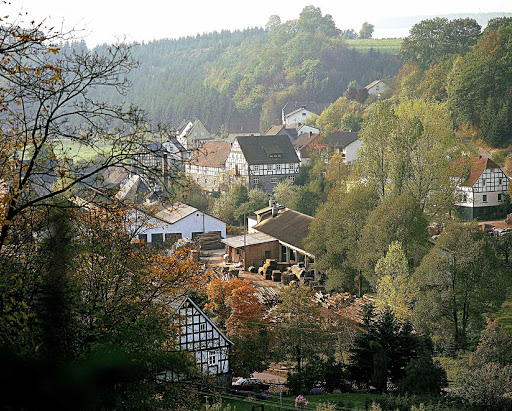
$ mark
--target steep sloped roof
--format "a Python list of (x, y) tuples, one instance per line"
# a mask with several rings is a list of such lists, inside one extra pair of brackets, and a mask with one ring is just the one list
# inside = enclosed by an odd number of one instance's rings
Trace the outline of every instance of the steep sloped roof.
[(382, 82), (382, 80), (378, 79), (380, 80), (376, 80), (372, 82), (366, 86), (364, 88), (368, 90), (380, 82)]
[(228, 126), (228, 132), (230, 133), (237, 134), (235, 133), (247, 135), (252, 134), (260, 134), (260, 118), (230, 118)]
[(293, 112), (302, 108), (304, 108), (318, 115), (320, 115), (324, 109), (328, 107), (330, 103), (318, 103), (315, 101), (307, 101), (303, 102), (297, 101), (292, 102), (287, 102), (283, 109), (284, 116), (286, 116)]
[(200, 148), (195, 151), (188, 161), (188, 163), (195, 165), (206, 167), (211, 167), (218, 168), (224, 165), (227, 157), (231, 148), (231, 144), (226, 142), (212, 141), (206, 141), (201, 144)]
[[(466, 156), (462, 158), (457, 160), (453, 163), (452, 167), (454, 167), (456, 173), (465, 173), (468, 177), (460, 184), (463, 186), (472, 187), (483, 173), (485, 169), (502, 169), (494, 161), (488, 158), (484, 157), (470, 157)], [(469, 169), (465, 171), (466, 166)]]
[(305, 147), (319, 137), (319, 133), (311, 133), (313, 134), (307, 133), (303, 133), (298, 136), (298, 138), (293, 143), (294, 148), (299, 150)]
[(300, 250), (304, 250), (303, 239), (308, 235), (310, 223), (314, 220), (314, 218), (296, 211), (288, 209), (283, 209), (278, 212), (277, 216), (273, 217), (268, 217), (252, 228), (258, 231), (264, 233), (275, 238)]
[(275, 135), (287, 135), (292, 143), (296, 140), (298, 136), (298, 132), (297, 128), (287, 128), (283, 125), (276, 125), (269, 128), (270, 129), (264, 134), (270, 136)]
[[(277, 135), (273, 136), (241, 136), (236, 139), (239, 143), (244, 156), (249, 164), (298, 163), (299, 160), (290, 140), (287, 135)], [(272, 156), (279, 156), (277, 157), (270, 157)]]
[(325, 144), (329, 146), (345, 147), (356, 141), (359, 137), (357, 132), (337, 131), (328, 135), (322, 140), (322, 144)]

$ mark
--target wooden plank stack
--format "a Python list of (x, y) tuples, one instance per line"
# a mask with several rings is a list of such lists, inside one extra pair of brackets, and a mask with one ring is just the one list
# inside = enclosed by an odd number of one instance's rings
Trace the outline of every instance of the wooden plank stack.
[(221, 233), (218, 231), (212, 231), (214, 232), (202, 233), (197, 235), (196, 240), (200, 245), (202, 250), (211, 250), (222, 249), (224, 246), (221, 240)]

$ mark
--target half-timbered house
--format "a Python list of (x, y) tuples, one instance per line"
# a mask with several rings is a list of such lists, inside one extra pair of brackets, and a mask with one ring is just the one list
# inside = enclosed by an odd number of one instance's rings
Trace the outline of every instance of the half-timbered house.
[[(233, 344), (223, 333), (197, 305), (186, 295), (178, 298), (171, 302), (171, 307), (174, 313), (174, 319), (177, 330), (177, 351), (185, 351), (193, 354), (197, 364), (204, 374), (215, 376), (217, 384), (230, 386), (231, 381), (230, 366), (230, 360), (231, 348)], [(174, 375), (171, 371), (167, 378), (174, 380), (179, 380), (179, 375)]]
[(218, 191), (222, 189), (225, 172), (226, 159), (231, 147), (230, 143), (219, 141), (207, 141), (202, 144), (191, 156), (185, 165), (185, 174), (190, 177), (205, 190), (209, 192)]
[(481, 157), (465, 157), (455, 163), (456, 171), (460, 175), (457, 186), (458, 202), (456, 203), (458, 215), (464, 220), (470, 220), (475, 219), (479, 220), (490, 219), (504, 218), (506, 214), (505, 203), (508, 185), (510, 179), (496, 163), (489, 158)]
[(258, 187), (270, 193), (278, 182), (283, 179), (288, 178), (294, 180), (299, 171), (299, 160), (291, 142), (287, 136), (283, 135), (277, 135), (273, 136), (247, 136), (237, 137), (232, 145), (226, 161), (226, 168), (227, 180), (231, 186), (237, 184), (245, 185), (249, 189)]

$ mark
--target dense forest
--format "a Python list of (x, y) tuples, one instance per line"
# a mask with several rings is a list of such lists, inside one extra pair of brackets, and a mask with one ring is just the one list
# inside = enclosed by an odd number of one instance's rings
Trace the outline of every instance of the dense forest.
[[(124, 99), (147, 111), (148, 116), (155, 124), (164, 123), (176, 128), (183, 119), (198, 118), (215, 134), (225, 133), (230, 117), (261, 118), (261, 128), (264, 132), (270, 125), (279, 122), (281, 107), (289, 100), (333, 102), (345, 92), (349, 83), (355, 80), (361, 87), (377, 79), (395, 76), (402, 62), (398, 56), (371, 50), (365, 53), (359, 52), (347, 46), (343, 38), (346, 33), (336, 27), (331, 15), (323, 15), (319, 8), (308, 6), (301, 13), (298, 19), (281, 23), (279, 16), (272, 16), (265, 29), (255, 28), (232, 32), (227, 30), (172, 40), (168, 39), (133, 45), (131, 54), (140, 64), (129, 74), (132, 85)], [(112, 103), (120, 103), (118, 95), (112, 94), (98, 96)], [(74, 43), (63, 48), (84, 48), (86, 43)], [(98, 47), (99, 51), (106, 49), (105, 45)]]

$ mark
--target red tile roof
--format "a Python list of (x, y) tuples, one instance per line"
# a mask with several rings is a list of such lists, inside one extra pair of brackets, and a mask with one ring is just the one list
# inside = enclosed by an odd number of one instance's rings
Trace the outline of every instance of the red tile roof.
[(188, 161), (191, 164), (199, 166), (219, 168), (225, 164), (228, 155), (231, 148), (231, 144), (225, 142), (211, 141), (206, 141), (195, 151)]
[(463, 186), (472, 187), (483, 173), (485, 169), (500, 169), (500, 166), (496, 164), (493, 160), (483, 157), (467, 157), (467, 156), (455, 161), (453, 165), (456, 173), (463, 177), (467, 175), (466, 179), (464, 181), (461, 185)]

